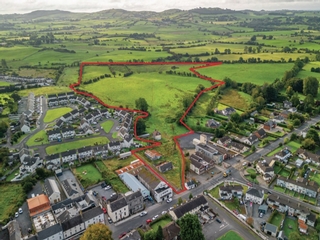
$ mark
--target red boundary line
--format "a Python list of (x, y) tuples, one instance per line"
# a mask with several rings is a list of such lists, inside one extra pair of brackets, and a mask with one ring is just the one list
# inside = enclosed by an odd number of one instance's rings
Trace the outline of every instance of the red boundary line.
[[(80, 65), (80, 70), (79, 74), (78, 83), (70, 84), (69, 88), (73, 90), (75, 93), (90, 97), (94, 99), (102, 105), (108, 108), (112, 108), (118, 110), (123, 110), (132, 112), (139, 113), (135, 120), (134, 127), (134, 134), (136, 139), (145, 142), (149, 143), (152, 145), (132, 150), (132, 154), (144, 163), (146, 167), (160, 179), (171, 187), (176, 194), (182, 193), (186, 190), (185, 185), (185, 160), (184, 156), (183, 151), (180, 146), (178, 139), (185, 136), (195, 133), (183, 120), (192, 108), (197, 100), (199, 99), (202, 94), (224, 84), (223, 81), (218, 80), (202, 75), (195, 70), (199, 69), (214, 66), (221, 65), (222, 62), (162, 62), (82, 62)], [(136, 125), (138, 120), (143, 118), (147, 118), (149, 114), (146, 112), (140, 110), (128, 109), (118, 107), (109, 105), (105, 103), (100, 99), (91, 93), (85, 92), (76, 89), (74, 88), (80, 86), (82, 79), (83, 71), (83, 67), (92, 65), (202, 65), (188, 69), (198, 77), (204, 80), (213, 82), (219, 84), (215, 84), (210, 87), (203, 90), (199, 93), (180, 119), (179, 122), (190, 132), (172, 137), (179, 150), (182, 157), (181, 166), (181, 181), (182, 189), (178, 190), (176, 189), (151, 167), (150, 167), (148, 163), (142, 159), (139, 158), (136, 152), (151, 148), (156, 147), (161, 145), (161, 143), (150, 140), (144, 139), (138, 137), (136, 131)]]

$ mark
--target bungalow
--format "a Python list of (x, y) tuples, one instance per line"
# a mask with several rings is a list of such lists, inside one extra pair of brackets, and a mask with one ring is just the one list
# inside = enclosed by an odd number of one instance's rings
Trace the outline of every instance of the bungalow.
[(196, 183), (192, 180), (185, 182), (185, 186), (187, 190), (188, 190), (192, 189), (196, 187)]
[(75, 150), (67, 150), (69, 151), (62, 152), (61, 155), (62, 162), (65, 163), (72, 162), (76, 160), (77, 158), (77, 151)]
[(118, 141), (112, 141), (108, 143), (108, 149), (111, 151), (115, 152), (120, 151), (121, 147), (121, 143)]
[(230, 149), (235, 151), (238, 152), (243, 153), (249, 150), (249, 148), (244, 145), (240, 143), (232, 142), (229, 147), (230, 147)]
[(245, 200), (248, 201), (256, 203), (261, 205), (264, 199), (264, 191), (262, 190), (263, 191), (254, 188), (250, 188), (246, 193), (245, 196)]
[(219, 189), (219, 194), (220, 198), (227, 199), (232, 199), (232, 197), (234, 197), (241, 198), (243, 194), (243, 187), (240, 185), (226, 185), (224, 186), (220, 186)]
[(290, 150), (286, 148), (284, 149), (283, 149), (277, 153), (275, 154), (275, 158), (276, 158), (280, 161), (284, 163), (287, 163), (289, 158), (293, 155), (292, 154)]
[(252, 145), (257, 142), (259, 141), (259, 139), (256, 135), (252, 134), (242, 142), (246, 143), (244, 144)]
[(173, 165), (172, 162), (165, 162), (157, 166), (158, 170), (163, 173), (164, 172), (168, 171), (172, 169), (173, 169)]
[(315, 198), (317, 197), (317, 195), (319, 187), (317, 183), (313, 181), (308, 181), (307, 179), (299, 177), (295, 180), (291, 179), (288, 179), (282, 176), (279, 176), (277, 179), (277, 185), (299, 193), (302, 194), (304, 194), (310, 197)]
[(191, 163), (190, 161), (190, 169), (196, 173), (196, 174), (200, 175), (212, 168), (214, 167), (215, 161), (207, 156), (200, 152), (197, 152), (193, 154), (190, 156)]
[(150, 160), (156, 160), (160, 159), (162, 155), (158, 152), (154, 150), (147, 150), (146, 149), (145, 154)]
[(220, 124), (219, 122), (214, 120), (215, 119), (212, 119), (208, 120), (205, 126), (211, 128), (217, 128), (221, 125)]
[(263, 128), (266, 130), (270, 131), (275, 128), (277, 127), (277, 123), (272, 120), (268, 120), (268, 121), (264, 123)]
[(75, 136), (75, 129), (74, 131), (73, 127), (66, 127), (68, 128), (64, 128), (61, 130), (62, 136), (64, 139), (69, 138), (74, 138)]
[(91, 146), (86, 147), (80, 148), (78, 150), (78, 155), (79, 159), (85, 159), (89, 158), (93, 156), (93, 150)]
[(71, 113), (67, 113), (60, 117), (60, 120), (64, 121), (62, 122), (67, 122), (72, 121), (72, 117)]
[(60, 154), (58, 153), (56, 154), (48, 155), (46, 156), (46, 160), (45, 164), (47, 169), (52, 170), (50, 169), (54, 170), (58, 168), (59, 166), (60, 168)]
[(153, 135), (153, 138), (158, 141), (161, 140), (161, 133), (159, 131), (155, 130), (152, 135)]
[(231, 107), (228, 107), (226, 108), (221, 111), (223, 115), (228, 116), (232, 115), (231, 114), (236, 112), (236, 110), (235, 109)]
[(264, 232), (268, 235), (271, 235), (272, 237), (276, 237), (278, 231), (278, 227), (277, 226), (267, 222), (264, 228)]
[(224, 146), (228, 146), (232, 141), (232, 140), (229, 136), (225, 136), (221, 138), (216, 142), (219, 144)]
[(60, 130), (48, 130), (47, 132), (48, 140), (51, 141), (61, 140), (61, 135)]
[(289, 101), (285, 100), (284, 102), (283, 100), (283, 107), (286, 109), (288, 109), (292, 107), (292, 103)]
[(318, 155), (301, 148), (299, 148), (296, 153), (299, 157), (307, 161), (309, 161), (316, 165), (319, 165), (320, 163), (320, 156)]
[(266, 137), (267, 134), (266, 133), (264, 129), (262, 128), (252, 134), (256, 135), (259, 139), (264, 139), (262, 138)]

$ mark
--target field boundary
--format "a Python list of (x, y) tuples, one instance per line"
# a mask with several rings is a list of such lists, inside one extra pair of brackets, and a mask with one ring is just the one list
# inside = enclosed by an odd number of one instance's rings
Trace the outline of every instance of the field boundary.
[[(183, 151), (179, 143), (178, 139), (180, 138), (195, 133), (184, 121), (184, 119), (202, 94), (220, 86), (224, 84), (223, 81), (214, 79), (200, 74), (197, 70), (199, 69), (221, 65), (223, 62), (82, 62), (80, 65), (78, 82), (69, 85), (69, 88), (76, 93), (92, 98), (105, 107), (114, 109), (127, 111), (139, 114), (136, 118), (134, 124), (134, 135), (137, 140), (149, 143), (151, 145), (140, 148), (132, 150), (131, 151), (132, 154), (145, 164), (146, 167), (160, 179), (173, 189), (176, 194), (186, 191), (185, 184), (185, 159)], [(203, 89), (198, 94), (190, 105), (179, 120), (179, 121), (189, 132), (180, 135), (174, 136), (173, 139), (175, 143), (179, 150), (181, 157), (181, 184), (182, 189), (180, 190), (175, 189), (174, 187), (152, 168), (147, 162), (142, 159), (140, 159), (136, 153), (150, 148), (154, 148), (160, 146), (162, 143), (158, 142), (141, 138), (137, 135), (136, 128), (137, 121), (140, 119), (147, 118), (150, 113), (139, 110), (122, 108), (115, 106), (109, 105), (93, 94), (83, 91), (76, 89), (82, 82), (83, 70), (85, 66), (101, 66), (105, 65), (108, 66), (113, 65), (201, 65), (199, 66), (194, 66), (189, 69), (194, 74), (199, 78), (214, 83), (211, 87)]]

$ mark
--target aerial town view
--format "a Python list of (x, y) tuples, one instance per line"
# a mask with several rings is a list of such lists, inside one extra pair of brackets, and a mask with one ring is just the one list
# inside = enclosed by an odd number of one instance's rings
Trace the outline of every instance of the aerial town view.
[(0, 240), (192, 240), (319, 240), (320, 229), (320, 1), (267, 0), (262, 3), (247, 0), (203, 1), (135, 1), (88, 1), (0, 0)]

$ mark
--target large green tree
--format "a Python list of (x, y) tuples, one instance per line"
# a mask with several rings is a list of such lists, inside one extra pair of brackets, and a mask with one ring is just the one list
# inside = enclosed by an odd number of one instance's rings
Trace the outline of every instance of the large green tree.
[(310, 94), (314, 97), (317, 97), (319, 85), (317, 78), (308, 76), (310, 77), (306, 77), (303, 81), (303, 94), (306, 95)]
[(112, 231), (104, 224), (100, 223), (96, 223), (96, 224), (89, 225), (89, 226), (81, 237), (80, 240), (112, 240)]
[(318, 132), (314, 129), (310, 128), (307, 133), (306, 136), (306, 138), (312, 139), (315, 143), (319, 145), (320, 144), (320, 140)]
[(179, 220), (179, 224), (181, 229), (180, 233), (181, 239), (186, 240), (204, 240), (205, 238), (202, 232), (202, 230), (201, 225), (197, 216), (198, 215), (192, 214), (186, 214)]
[(135, 101), (136, 107), (138, 109), (142, 111), (143, 111), (147, 112), (148, 110), (149, 105), (148, 104), (145, 98), (140, 98)]
[(137, 122), (136, 127), (136, 131), (137, 135), (141, 135), (141, 134), (145, 133), (146, 127), (145, 121), (143, 119), (139, 119)]

